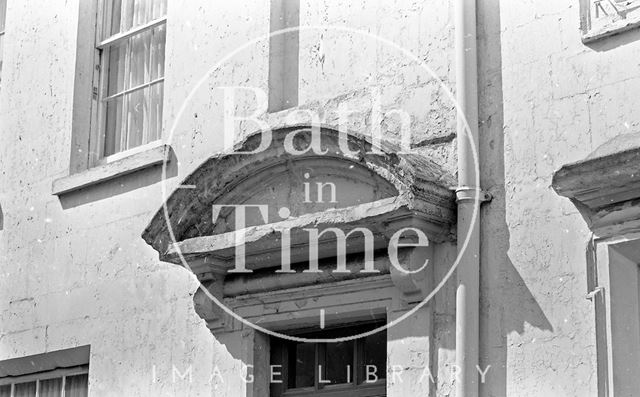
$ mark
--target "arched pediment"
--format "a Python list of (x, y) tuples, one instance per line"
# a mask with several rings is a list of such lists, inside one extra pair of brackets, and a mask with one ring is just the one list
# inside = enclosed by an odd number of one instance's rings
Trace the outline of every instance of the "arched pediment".
[[(385, 229), (392, 220), (420, 219), (429, 225), (430, 237), (447, 238), (454, 223), (455, 196), (451, 188), (455, 186), (455, 179), (438, 165), (422, 156), (411, 154), (398, 154), (397, 148), (385, 143), (375, 148), (370, 140), (361, 136), (341, 134), (332, 128), (319, 128), (322, 155), (309, 150), (302, 154), (285, 150), (287, 142), (296, 150), (303, 151), (312, 145), (312, 127), (288, 127), (272, 131), (270, 145), (261, 147), (263, 137), (261, 132), (253, 134), (237, 145), (233, 152), (217, 154), (208, 159), (185, 179), (167, 200), (166, 204), (176, 243), (189, 245), (194, 239), (206, 237), (215, 239), (216, 248), (229, 254), (234, 242), (235, 222), (234, 209), (229, 205), (267, 205), (268, 211), (246, 210), (246, 226), (253, 234), (249, 233), (247, 238), (253, 242), (267, 238), (273, 231), (261, 226), (289, 222), (294, 227), (303, 228), (306, 224), (349, 225), (356, 228), (359, 223), (376, 221), (380, 234), (384, 235)], [(178, 262), (175, 248), (170, 236), (163, 208), (160, 208), (143, 234), (143, 238), (158, 251), (162, 260)], [(318, 184), (323, 184), (322, 196), (318, 196)], [(198, 252), (186, 251), (191, 256), (198, 256)]]
[[(226, 204), (249, 205), (268, 205), (266, 222), (257, 210), (246, 211), (246, 226), (255, 226), (266, 223), (275, 223), (283, 220), (279, 213), (282, 208), (286, 208), (290, 217), (297, 217), (307, 214), (362, 204), (396, 196), (398, 192), (394, 185), (360, 163), (347, 159), (335, 157), (309, 157), (291, 158), (284, 161), (268, 161), (260, 165), (250, 163), (233, 170), (233, 180), (220, 181), (209, 178), (214, 172), (205, 173), (194, 177), (193, 184), (204, 182), (215, 186), (213, 191), (209, 190), (215, 196), (211, 202), (205, 201), (204, 205), (196, 209), (201, 216), (190, 220), (190, 226), (184, 229), (182, 237), (187, 238), (196, 237), (205, 234), (220, 234), (236, 230), (234, 209), (230, 207), (222, 208), (217, 217), (218, 221), (213, 223), (213, 205)], [(319, 183), (322, 188), (318, 190)]]

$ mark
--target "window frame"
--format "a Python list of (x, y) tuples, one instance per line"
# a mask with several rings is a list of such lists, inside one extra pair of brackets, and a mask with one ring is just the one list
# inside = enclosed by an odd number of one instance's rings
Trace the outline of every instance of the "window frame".
[[(107, 92), (109, 79), (109, 48), (146, 31), (151, 31), (159, 26), (167, 24), (167, 14), (125, 31), (106, 37), (104, 35), (106, 24), (111, 22), (111, 15), (113, 11), (113, 0), (97, 0), (97, 8), (96, 12), (94, 49), (95, 53), (95, 63), (93, 79), (93, 90), (92, 95), (93, 99), (91, 115), (92, 119), (89, 135), (89, 151), (88, 168), (109, 164), (131, 155), (162, 146), (162, 126), (160, 126), (159, 138), (134, 147), (116, 152), (104, 157), (106, 134), (106, 107), (108, 99), (126, 95), (155, 85), (159, 83), (164, 83), (166, 75), (156, 79), (107, 97), (103, 97), (103, 93)], [(162, 100), (164, 109), (164, 94)]]
[[(352, 340), (353, 353), (351, 366), (352, 378), (350, 383), (334, 384), (320, 384), (320, 368), (325, 372), (322, 376), (322, 380), (326, 379), (326, 347), (327, 343), (314, 343), (314, 385), (309, 387), (289, 388), (289, 381), (290, 368), (289, 363), (289, 350), (296, 345), (292, 342), (271, 338), (271, 350), (276, 346), (280, 354), (271, 364), (280, 365), (281, 379), (281, 386), (280, 390), (271, 389), (270, 393), (271, 397), (298, 397), (317, 396), (338, 397), (344, 394), (353, 397), (369, 397), (386, 396), (387, 374), (388, 361), (382, 371), (377, 371), (378, 381), (365, 383), (364, 374), (361, 370), (365, 364), (364, 347), (364, 337)], [(343, 324), (335, 328), (312, 332), (297, 333), (296, 336), (304, 336), (321, 337), (323, 332), (344, 328), (353, 328), (354, 324)], [(375, 322), (366, 324), (356, 324), (357, 327), (363, 326), (373, 328), (379, 327), (381, 323)], [(385, 336), (385, 351), (387, 351), (387, 340)]]
[[(66, 384), (66, 378), (79, 375), (89, 375), (89, 364), (66, 368), (60, 368), (48, 371), (32, 373), (16, 376), (12, 376), (0, 378), (0, 386), (11, 385), (10, 397), (15, 396), (15, 385), (25, 383), (36, 382), (36, 397), (39, 395), (40, 383), (42, 381), (59, 378), (61, 378), (61, 396), (64, 396), (64, 392)], [(88, 391), (88, 380), (87, 382), (87, 393)]]
[[(593, 255), (589, 265), (588, 292), (586, 297), (594, 303), (598, 380), (598, 395), (602, 396), (627, 393), (640, 387), (640, 369), (628, 363), (638, 361), (640, 354), (640, 233), (632, 233), (625, 235), (608, 238), (594, 238), (595, 246), (588, 251)], [(634, 268), (636, 273), (632, 274)]]

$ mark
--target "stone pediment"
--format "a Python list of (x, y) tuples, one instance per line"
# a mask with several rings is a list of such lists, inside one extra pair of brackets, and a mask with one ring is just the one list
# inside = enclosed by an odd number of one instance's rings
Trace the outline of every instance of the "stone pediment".
[[(451, 240), (455, 219), (455, 179), (437, 164), (417, 154), (399, 154), (396, 147), (384, 143), (376, 148), (365, 137), (341, 134), (330, 128), (320, 129), (322, 155), (310, 150), (302, 154), (293, 154), (284, 149), (287, 138), (295, 149), (302, 151), (312, 143), (311, 127), (289, 127), (272, 131), (271, 145), (261, 148), (262, 133), (252, 134), (234, 148), (234, 152), (217, 154), (208, 159), (181, 183), (166, 201), (168, 220), (161, 207), (143, 233), (143, 238), (159, 252), (161, 260), (180, 263), (179, 252), (187, 259), (195, 272), (220, 271), (232, 263), (240, 232), (246, 246), (247, 268), (278, 266), (281, 236), (279, 232), (285, 228), (291, 230), (292, 262), (305, 261), (308, 242), (300, 231), (308, 227), (320, 228), (337, 227), (347, 233), (356, 228), (366, 227), (374, 232), (376, 248), (383, 248), (395, 230), (410, 226), (419, 227), (434, 241)], [(245, 229), (236, 231), (236, 210), (229, 205), (262, 205), (263, 209), (251, 208), (246, 210)], [(321, 241), (320, 257), (335, 255), (334, 239), (327, 237)], [(349, 238), (348, 252), (361, 252), (362, 238)], [(265, 149), (252, 154), (238, 154), (258, 149)], [(167, 222), (170, 222), (175, 241), (171, 237)], [(348, 151), (340, 145), (341, 136)]]

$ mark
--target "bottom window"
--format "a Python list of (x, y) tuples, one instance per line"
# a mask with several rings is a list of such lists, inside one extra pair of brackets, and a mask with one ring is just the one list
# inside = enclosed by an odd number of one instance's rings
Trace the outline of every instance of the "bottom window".
[(88, 394), (88, 375), (86, 369), (78, 369), (80, 370), (68, 371), (69, 375), (62, 375), (59, 373), (65, 371), (52, 371), (52, 373), (41, 373), (24, 376), (14, 380), (0, 379), (0, 382), (6, 382), (0, 386), (0, 397), (60, 397), (64, 395), (66, 397), (86, 397)]
[(89, 345), (80, 347), (0, 361), (0, 397), (86, 397), (88, 393)]
[[(271, 343), (271, 363), (272, 367), (271, 386), (271, 397), (285, 396), (322, 395), (358, 397), (377, 397), (386, 395), (386, 331), (381, 331), (358, 339), (340, 342), (314, 343), (301, 343), (272, 338)], [(328, 339), (345, 337), (363, 333), (384, 325), (382, 322), (364, 325), (343, 327), (301, 334), (295, 336), (313, 339)]]

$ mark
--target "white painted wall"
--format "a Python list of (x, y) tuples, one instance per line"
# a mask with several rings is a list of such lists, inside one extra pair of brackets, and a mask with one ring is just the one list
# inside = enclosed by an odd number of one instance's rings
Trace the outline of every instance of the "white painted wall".
[[(4, 229), (0, 233), (0, 360), (91, 343), (91, 395), (238, 395), (237, 383), (222, 384), (210, 379), (215, 364), (225, 374), (236, 373), (240, 365), (222, 344), (216, 342), (191, 307), (195, 281), (185, 269), (158, 263), (156, 254), (138, 237), (162, 201), (161, 184), (150, 174), (105, 185), (74, 197), (85, 203), (63, 209), (60, 200), (51, 194), (51, 180), (65, 175), (69, 164), (78, 0), (50, 0), (46, 7), (32, 0), (9, 0), (0, 104), (0, 201), (4, 215)], [(550, 190), (552, 172), (566, 162), (577, 161), (614, 136), (639, 129), (638, 107), (640, 30), (586, 47), (580, 42), (578, 4), (573, 1), (514, 1), (480, 0), (479, 5), (481, 104), (481, 152), (484, 188), (492, 192), (495, 200), (484, 210), (482, 267), (481, 366), (491, 365), (481, 395), (590, 396), (596, 391), (594, 315), (586, 294), (585, 251), (590, 232), (573, 205)], [(352, 103), (364, 113), (371, 107), (365, 89), (379, 84), (383, 91), (383, 107), (400, 103), (415, 114), (416, 141), (453, 134), (453, 112), (432, 84), (410, 67), (403, 67), (403, 58), (389, 48), (330, 33), (311, 32), (301, 37), (300, 106), (336, 108), (339, 103)], [(202, 74), (225, 54), (247, 40), (268, 33), (268, 3), (195, 1), (169, 3), (165, 102), (165, 139), (185, 98)], [(303, 2), (302, 22), (356, 27), (397, 42), (428, 62), (434, 72), (453, 88), (452, 6), (429, 1), (352, 2), (337, 1)], [(194, 96), (170, 141), (178, 161), (178, 176), (167, 182), (170, 189), (207, 157), (221, 148), (220, 98), (210, 86), (251, 83), (266, 88), (267, 46), (261, 44), (244, 52)], [(433, 358), (441, 369), (453, 361), (452, 284), (447, 290), (435, 299)], [(447, 143), (425, 147), (424, 153), (455, 169), (454, 145)], [(440, 395), (452, 395), (451, 381), (442, 374), (436, 378)], [(370, 128), (371, 121), (363, 117), (354, 120), (351, 129)], [(192, 382), (179, 378), (192, 367)], [(384, 126), (397, 128), (390, 118)], [(179, 373), (173, 382), (172, 365)]]

